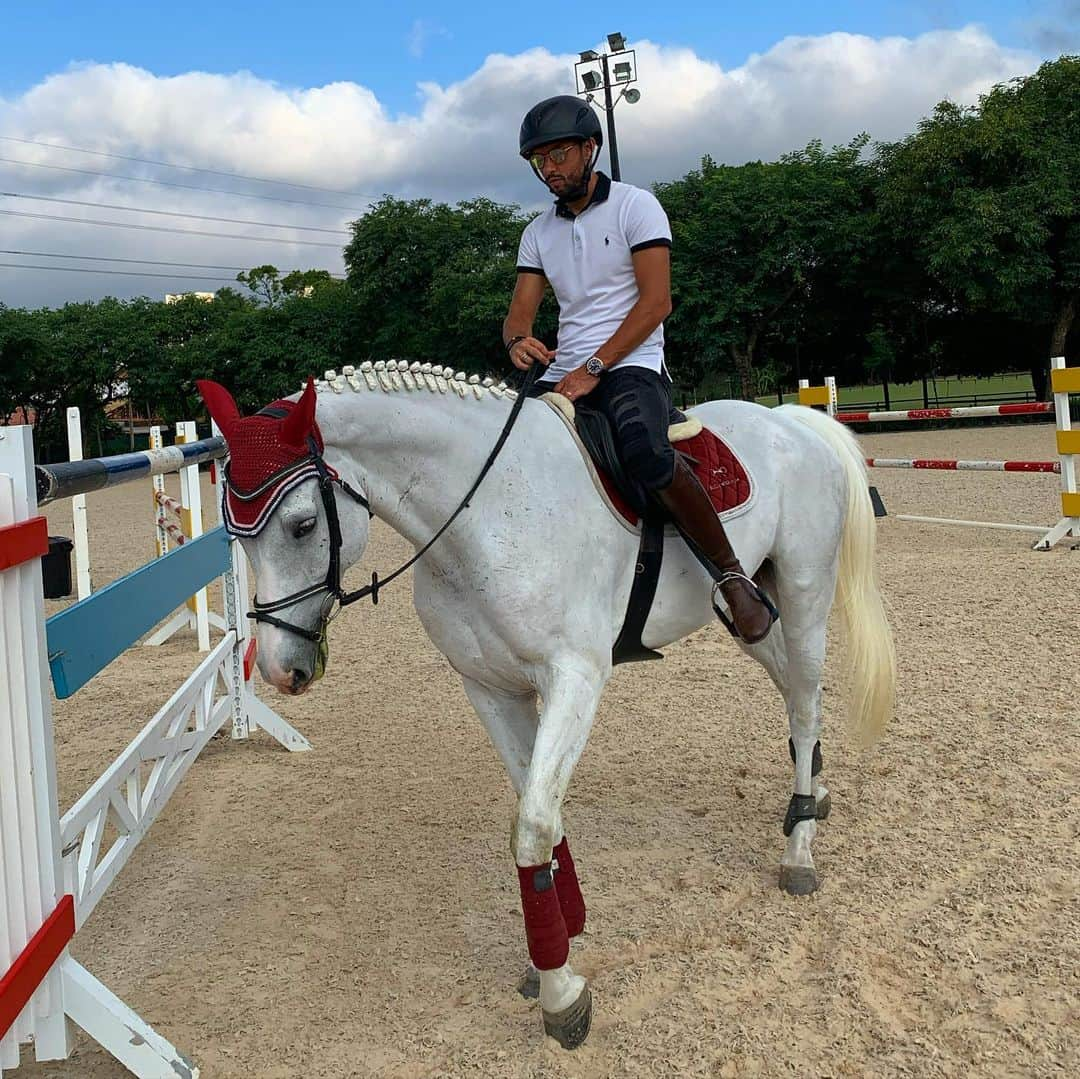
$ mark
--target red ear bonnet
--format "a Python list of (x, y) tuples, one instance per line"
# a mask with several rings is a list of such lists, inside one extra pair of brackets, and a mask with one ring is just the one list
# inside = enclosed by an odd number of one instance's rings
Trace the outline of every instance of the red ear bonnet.
[[(279, 501), (298, 484), (319, 476), (312, 455), (312, 444), (320, 456), (325, 445), (315, 419), (316, 395), (314, 382), (310, 379), (298, 402), (278, 399), (253, 416), (242, 418), (233, 398), (226, 389), (215, 382), (199, 380), (197, 386), (210, 413), (225, 437), (230, 456), (224, 471), (223, 509), (226, 527), (234, 535), (252, 536), (261, 531)], [(336, 477), (336, 472), (327, 466), (328, 473)]]
[(216, 382), (205, 380), (196, 380), (196, 386), (206, 405), (211, 416), (227, 440), (232, 430), (241, 418), (235, 402), (228, 390)]

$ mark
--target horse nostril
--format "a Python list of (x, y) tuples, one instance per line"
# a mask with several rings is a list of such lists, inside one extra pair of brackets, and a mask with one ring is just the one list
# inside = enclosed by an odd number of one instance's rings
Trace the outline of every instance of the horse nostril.
[(303, 688), (310, 682), (311, 676), (310, 672), (297, 668), (292, 669), (291, 687), (294, 692), (298, 691)]

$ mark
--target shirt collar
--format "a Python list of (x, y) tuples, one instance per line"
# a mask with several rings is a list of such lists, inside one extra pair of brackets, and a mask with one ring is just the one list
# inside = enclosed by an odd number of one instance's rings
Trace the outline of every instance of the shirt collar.
[(574, 214), (561, 198), (555, 201), (555, 212), (557, 216), (572, 220), (593, 205), (606, 201), (610, 194), (611, 182), (610, 178), (601, 172), (596, 171), (597, 182), (590, 198), (579, 214)]

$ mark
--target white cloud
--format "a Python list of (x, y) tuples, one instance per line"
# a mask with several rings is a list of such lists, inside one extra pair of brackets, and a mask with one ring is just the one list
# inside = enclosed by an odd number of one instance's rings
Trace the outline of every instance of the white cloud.
[[(469, 77), (447, 86), (423, 82), (415, 114), (393, 117), (367, 87), (343, 82), (303, 89), (284, 87), (242, 72), (226, 76), (196, 72), (167, 78), (124, 64), (75, 66), (0, 104), (0, 134), (355, 192), (457, 200), (479, 194), (532, 206), (545, 202), (545, 193), (515, 154), (521, 115), (539, 98), (572, 91), (572, 57), (534, 48), (514, 56), (493, 54)], [(944, 97), (972, 103), (994, 83), (1035, 70), (1035, 54), (1004, 48), (977, 26), (910, 37), (873, 38), (843, 33), (786, 39), (728, 71), (688, 49), (637, 41), (640, 103), (619, 105), (616, 114), (624, 180), (642, 184), (674, 178), (695, 167), (706, 152), (723, 163), (771, 158), (820, 137), (827, 145), (846, 142), (865, 129), (877, 140), (903, 136)], [(0, 216), (0, 247), (221, 264), (341, 267), (336, 251), (41, 222)], [(337, 227), (355, 214), (0, 164), (0, 188), (71, 198), (257, 220)], [(369, 200), (251, 184), (0, 141), (0, 157), (165, 179), (207, 187), (225, 187), (361, 208)], [(56, 303), (67, 297), (163, 293), (176, 287), (166, 280), (0, 271), (0, 300), (12, 304)], [(173, 224), (123, 213), (70, 209), (43, 212)], [(241, 233), (240, 227), (177, 221), (175, 227)], [(0, 208), (39, 211), (41, 206), (2, 197)], [(334, 239), (305, 233), (307, 240)]]

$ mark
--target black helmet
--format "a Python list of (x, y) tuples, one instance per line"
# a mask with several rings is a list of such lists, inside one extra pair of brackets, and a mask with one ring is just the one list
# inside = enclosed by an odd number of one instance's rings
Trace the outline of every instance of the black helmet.
[(519, 151), (522, 157), (527, 157), (537, 146), (564, 139), (595, 140), (598, 149), (602, 145), (603, 139), (600, 121), (592, 107), (580, 98), (567, 95), (560, 95), (545, 100), (532, 107), (526, 115), (521, 125), (519, 137)]

